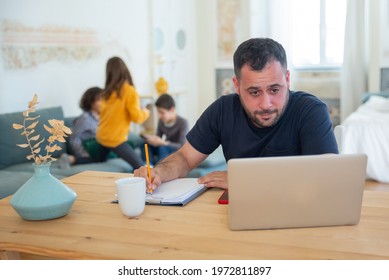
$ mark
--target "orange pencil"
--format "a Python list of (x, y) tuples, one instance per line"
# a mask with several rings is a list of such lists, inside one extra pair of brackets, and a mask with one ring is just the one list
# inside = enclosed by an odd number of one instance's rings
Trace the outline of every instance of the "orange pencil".
[[(149, 158), (148, 145), (147, 143), (144, 144), (146, 159), (147, 169), (148, 173), (148, 177), (150, 181), (151, 184), (151, 177), (150, 162)], [(153, 193), (153, 190), (150, 186), (149, 191), (151, 193)]]

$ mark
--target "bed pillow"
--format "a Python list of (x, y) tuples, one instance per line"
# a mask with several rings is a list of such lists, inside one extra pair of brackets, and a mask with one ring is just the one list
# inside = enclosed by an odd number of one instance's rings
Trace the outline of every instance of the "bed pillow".
[(387, 98), (380, 96), (374, 96), (374, 95), (370, 97), (367, 102), (361, 105), (361, 107), (376, 111), (383, 112), (389, 112), (389, 98)]

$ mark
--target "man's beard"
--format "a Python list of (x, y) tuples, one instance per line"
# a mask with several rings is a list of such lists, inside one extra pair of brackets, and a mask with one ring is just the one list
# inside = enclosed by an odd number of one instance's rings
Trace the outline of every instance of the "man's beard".
[[(261, 128), (270, 127), (274, 126), (277, 123), (284, 113), (289, 99), (289, 93), (288, 91), (286, 100), (284, 105), (281, 110), (276, 109), (260, 110), (254, 111), (253, 115), (249, 112), (239, 94), (240, 101), (247, 115), (254, 125)], [(265, 115), (267, 114), (276, 114), (275, 118), (270, 122), (264, 121), (256, 117), (259, 116)]]

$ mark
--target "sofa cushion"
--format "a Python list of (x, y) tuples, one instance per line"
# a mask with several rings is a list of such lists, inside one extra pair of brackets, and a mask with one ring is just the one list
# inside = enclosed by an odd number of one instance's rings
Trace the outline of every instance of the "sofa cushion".
[[(65, 126), (69, 127), (73, 132), (74, 122), (76, 118), (77, 117), (65, 117), (64, 120)], [(74, 155), (74, 150), (70, 142), (70, 141), (69, 137), (66, 142), (66, 150), (68, 154)]]
[(201, 168), (207, 168), (217, 166), (222, 164), (225, 163), (225, 160), (223, 152), (221, 146), (219, 146), (216, 150), (205, 159), (198, 167)]
[(198, 178), (208, 174), (214, 171), (226, 171), (227, 169), (227, 164), (225, 163), (223, 163), (218, 165), (207, 167), (208, 168), (202, 167), (198, 167), (190, 171), (187, 175), (188, 178)]
[[(14, 193), (29, 179), (33, 176), (33, 165), (30, 163), (21, 163), (10, 166), (0, 171), (0, 199), (8, 196)], [(133, 169), (128, 163), (121, 159), (112, 159), (105, 162), (100, 163), (82, 164), (72, 166), (70, 169), (60, 169), (58, 162), (53, 162), (51, 168), (51, 173), (55, 178), (61, 179), (78, 173), (87, 170), (99, 171), (112, 172), (127, 173), (131, 173)]]
[(187, 177), (194, 178), (198, 178), (203, 176), (211, 172), (216, 171), (226, 171), (227, 169), (227, 164), (225, 160), (221, 146), (220, 146), (211, 154), (196, 168), (190, 171), (187, 175)]
[[(15, 112), (17, 113), (0, 114), (0, 129), (2, 136), (0, 139), (0, 170), (11, 165), (26, 162), (33, 162), (26, 159), (26, 156), (30, 154), (28, 148), (23, 149), (15, 145), (18, 144), (26, 143), (25, 137), (21, 134), (22, 130), (16, 130), (12, 127), (13, 123), (23, 124), (23, 117), (22, 112)], [(64, 120), (63, 112), (61, 107), (52, 107), (54, 108), (49, 108), (37, 110), (35, 115), (40, 115), (39, 122), (35, 129), (34, 136), (39, 134), (47, 140), (50, 135), (51, 134), (44, 129), (43, 124), (48, 125), (48, 120), (53, 119)], [(58, 157), (62, 152), (66, 152), (66, 143), (62, 143), (56, 142), (63, 149), (60, 151), (56, 151), (53, 155), (53, 157)], [(44, 148), (47, 144), (45, 140), (41, 145), (42, 152)]]
[[(73, 165), (67, 169), (61, 169), (59, 165), (58, 161), (53, 162), (51, 166), (51, 174), (55, 177), (59, 179), (69, 176), (74, 175), (78, 173), (86, 170), (99, 171), (111, 172), (128, 173), (132, 172), (133, 168), (128, 163), (121, 159), (118, 158), (114, 159), (110, 159), (105, 162), (82, 164)], [(19, 163), (21, 164), (16, 164), (3, 169), (3, 171), (18, 173), (19, 172), (28, 172), (32, 175), (34, 171), (33, 165), (30, 163)]]
[(62, 178), (77, 174), (86, 170), (97, 171), (110, 172), (127, 173), (131, 173), (133, 170), (132, 166), (123, 160), (119, 158), (109, 159), (104, 162), (95, 163), (81, 164), (72, 165), (70, 169), (61, 169), (56, 161), (52, 164), (51, 171), (52, 175), (58, 178)]
[(6, 197), (15, 193), (25, 182), (31, 178), (32, 174), (33, 173), (27, 172), (16, 172), (6, 171), (0, 170), (0, 199), (2, 199)]

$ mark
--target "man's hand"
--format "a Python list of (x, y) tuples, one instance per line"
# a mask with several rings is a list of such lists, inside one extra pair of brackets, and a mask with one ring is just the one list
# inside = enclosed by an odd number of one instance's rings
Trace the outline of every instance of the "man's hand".
[(149, 180), (147, 172), (147, 167), (143, 166), (138, 169), (134, 170), (134, 176), (138, 177), (142, 177), (146, 179), (146, 185), (148, 189), (152, 188), (153, 190), (160, 186), (161, 183), (164, 182), (179, 178), (187, 177), (188, 172), (194, 168), (208, 156), (199, 152), (191, 146), (189, 142), (186, 142), (179, 150), (165, 158), (161, 161), (155, 166), (151, 170), (151, 181)]
[(199, 178), (198, 181), (201, 184), (205, 184), (207, 188), (208, 187), (216, 187), (226, 189), (228, 189), (228, 184), (227, 171), (214, 171), (204, 176)]
[(155, 190), (162, 182), (160, 177), (153, 168), (150, 169), (151, 175), (151, 182), (149, 179), (147, 169), (149, 169), (145, 166), (143, 166), (138, 169), (134, 170), (134, 176), (137, 177), (142, 177), (146, 179), (146, 190), (149, 194), (150, 190), (150, 189)]

